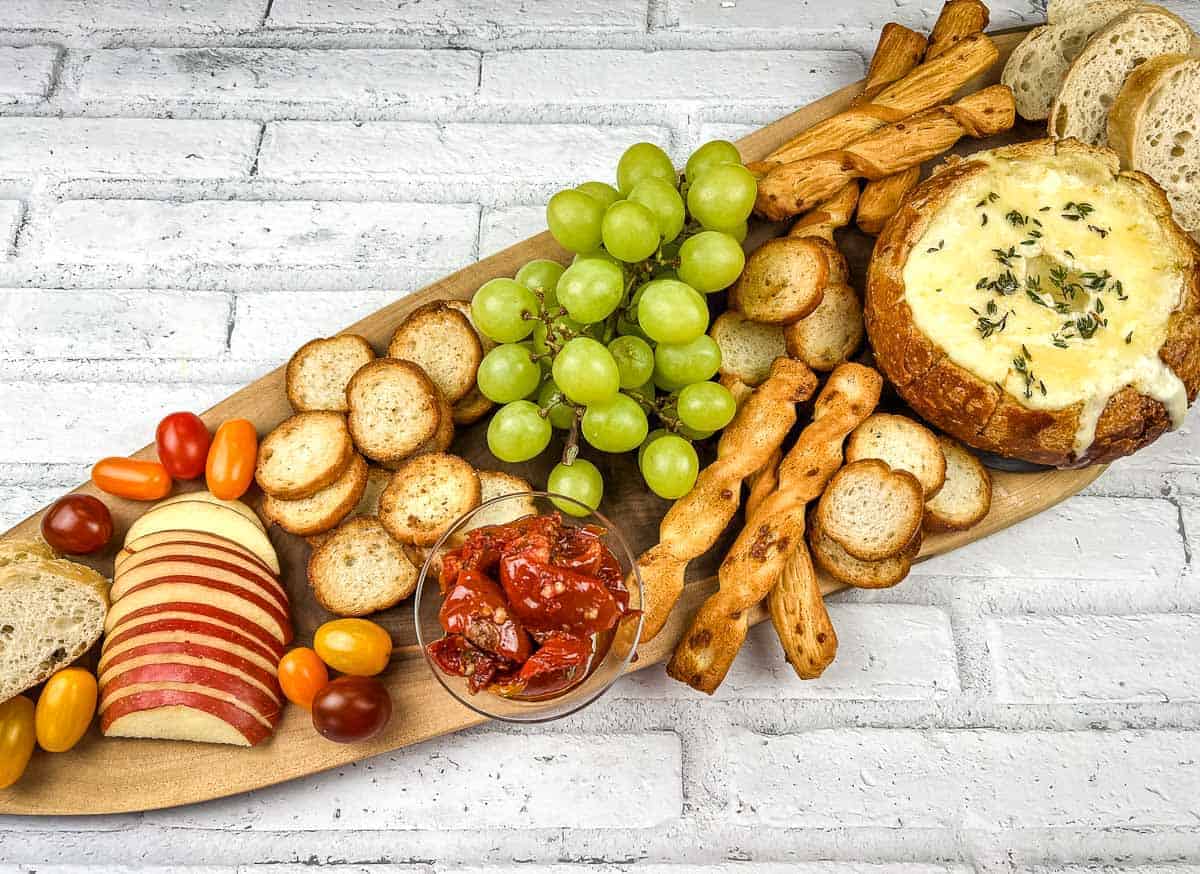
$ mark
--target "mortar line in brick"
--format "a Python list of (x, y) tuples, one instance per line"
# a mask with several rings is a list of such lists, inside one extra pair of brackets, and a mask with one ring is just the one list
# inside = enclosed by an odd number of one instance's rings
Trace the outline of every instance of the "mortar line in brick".
[(259, 162), (261, 154), (262, 146), (267, 128), (266, 122), (259, 122), (259, 127), (254, 147), (252, 162), (247, 175), (252, 178), (258, 176)]

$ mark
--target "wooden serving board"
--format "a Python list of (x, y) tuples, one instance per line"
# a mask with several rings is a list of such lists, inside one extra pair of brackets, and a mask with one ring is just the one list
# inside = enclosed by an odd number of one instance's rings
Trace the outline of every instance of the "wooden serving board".
[[(434, 679), (416, 646), (410, 602), (374, 617), (391, 631), (399, 651), (384, 676), (394, 702), (394, 717), (382, 735), (365, 744), (341, 745), (326, 741), (313, 730), (306, 711), (289, 706), (274, 738), (255, 749), (193, 743), (102, 738), (96, 728), (70, 754), (36, 754), (22, 781), (0, 794), (0, 812), (26, 814), (97, 814), (163, 808), (236, 794), (333, 768), (478, 724), (484, 720), (453, 700)], [(1101, 467), (1074, 471), (995, 472), (993, 511), (971, 531), (928, 537), (921, 558), (945, 552), (1021, 521), (1073, 495), (1101, 474)], [(384, 350), (396, 325), (416, 306), (437, 298), (467, 298), (492, 277), (513, 275), (526, 261), (541, 257), (563, 259), (566, 255), (545, 232), (391, 304), (348, 328)], [(589, 452), (603, 472), (609, 490), (601, 510), (620, 523), (633, 548), (639, 552), (657, 540), (657, 525), (668, 505), (645, 490), (630, 456), (614, 457)], [(688, 586), (668, 625), (655, 640), (641, 647), (634, 671), (653, 667), (668, 657), (696, 607), (714, 590), (716, 566), (740, 524), (736, 521), (720, 544), (691, 566)], [(290, 414), (281, 367), (218, 404), (202, 416), (211, 429), (235, 416), (250, 419), (263, 435)], [(279, 554), (292, 602), (297, 644), (309, 643), (316, 627), (331, 617), (310, 597), (305, 570), (309, 549), (302, 539), (272, 529), (271, 538)], [(759, 159), (796, 133), (845, 108), (860, 89), (857, 82), (752, 134), (738, 143), (745, 160)], [(550, 451), (528, 465), (501, 465), (488, 453), (484, 440), (485, 422), (459, 433), (453, 449), (481, 467), (504, 468), (541, 485), (557, 453)], [(860, 288), (872, 241), (856, 231), (845, 231), (841, 239)], [(146, 505), (104, 497), (114, 513), (117, 544)], [(963, 144), (965, 152), (1041, 135), (1030, 126), (1002, 138)], [(40, 512), (13, 528), (6, 536), (36, 536)], [(1024, 31), (995, 35), (1004, 58), (1016, 45)], [(110, 575), (114, 549), (88, 562)], [(751, 244), (777, 234), (784, 228), (765, 225), (755, 229)], [(840, 587), (826, 578), (822, 589), (829, 594)], [(155, 457), (152, 445), (138, 452), (139, 457)], [(766, 612), (758, 607), (752, 621), (763, 621)], [(75, 491), (98, 494), (90, 483)], [(1000, 63), (987, 83), (998, 77)], [(309, 337), (295, 337), (297, 347)]]

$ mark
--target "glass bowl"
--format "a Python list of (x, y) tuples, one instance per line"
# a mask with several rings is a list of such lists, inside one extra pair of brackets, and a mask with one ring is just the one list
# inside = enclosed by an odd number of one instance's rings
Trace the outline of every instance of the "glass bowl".
[[(641, 588), (642, 584), (634, 556), (618, 528), (607, 518), (569, 497), (537, 491), (496, 497), (482, 504), (457, 520), (432, 549), (421, 570), (416, 589), (414, 612), (417, 639), (429, 668), (444, 688), (463, 705), (484, 716), (509, 722), (532, 723), (554, 720), (579, 711), (603, 695), (623, 673), (634, 657), (643, 625)], [(461, 534), (473, 527), (472, 521), (486, 511), (504, 510), (505, 506), (520, 502), (527, 504), (532, 500), (538, 514), (560, 514), (565, 524), (579, 526), (591, 524), (606, 530), (602, 539), (618, 560), (630, 591), (629, 608), (640, 612), (621, 621), (611, 633), (611, 642), (602, 657), (594, 659), (586, 678), (557, 696), (540, 699), (504, 698), (485, 689), (473, 694), (468, 690), (466, 678), (445, 673), (429, 656), (426, 647), (445, 635), (439, 621), (442, 598), (436, 574), (431, 572), (447, 544), (457, 542)], [(586, 515), (574, 516), (563, 513), (550, 499), (578, 507)]]

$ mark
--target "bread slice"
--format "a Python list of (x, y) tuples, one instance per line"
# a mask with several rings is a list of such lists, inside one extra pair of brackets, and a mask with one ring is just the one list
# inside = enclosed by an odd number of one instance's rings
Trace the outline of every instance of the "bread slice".
[(1092, 145), (1104, 145), (1107, 140), (1107, 117), (1127, 77), (1138, 66), (1148, 59), (1164, 54), (1189, 52), (1193, 34), (1186, 22), (1161, 7), (1144, 5), (1119, 16), (1093, 35), (1071, 65), (1050, 111), (1048, 125), (1051, 135), (1060, 138), (1072, 137)]
[(451, 404), (466, 396), (475, 385), (476, 374), (483, 355), (481, 344), (471, 322), (462, 312), (443, 301), (434, 301), (413, 311), (396, 330), (388, 347), (388, 357), (412, 361), (422, 367)]
[(343, 414), (327, 411), (313, 411), (295, 414), (276, 427), (260, 444), (255, 475), (256, 482), (267, 495), (286, 500), (296, 500), (312, 496), (338, 479), (344, 472), (354, 456), (354, 446)]
[(720, 374), (735, 377), (747, 385), (756, 386), (762, 383), (768, 375), (771, 365), (776, 358), (787, 354), (783, 329), (779, 326), (754, 322), (735, 310), (727, 310), (714, 321), (709, 333), (720, 349), (721, 355)]
[(25, 556), (0, 570), (0, 701), (6, 700), (43, 681), (81, 656), (97, 642), (103, 630), (108, 604), (108, 580), (86, 566), (65, 560), (35, 556), (27, 544), (22, 548), (14, 549), (8, 554)]
[(920, 529), (924, 511), (924, 492), (917, 478), (905, 470), (892, 470), (883, 460), (867, 459), (849, 463), (833, 476), (818, 504), (818, 518), (821, 529), (855, 558), (875, 561), (899, 555), (909, 544)]
[(463, 314), (467, 318), (476, 334), (481, 346), (482, 353), (484, 356), (498, 345), (477, 328), (474, 322), (471, 310), (471, 303), (469, 300), (453, 299), (448, 299), (442, 302), (447, 306)]
[(1123, 167), (1141, 171), (1152, 177), (1165, 190), (1177, 222), (1194, 236), (1200, 233), (1200, 84), (1200, 59), (1180, 54), (1170, 54), (1154, 58), (1139, 66), (1126, 80), (1109, 115), (1108, 124), (1108, 144), (1120, 155)]
[(945, 435), (937, 435), (946, 461), (946, 482), (937, 495), (926, 502), (924, 526), (927, 531), (953, 531), (969, 529), (986, 517), (991, 505), (992, 490), (990, 473), (980, 460), (961, 443)]
[(526, 516), (537, 514), (538, 510), (533, 496), (531, 484), (521, 477), (499, 471), (479, 470), (477, 474), (480, 484), (480, 503), (485, 504), (489, 501), (509, 495), (524, 494), (528, 496), (523, 500), (510, 500), (499, 502), (495, 505), (483, 508), (473, 515), (470, 521), (463, 530), (468, 531), (487, 526), (508, 524)]
[(382, 358), (368, 363), (355, 374), (347, 388), (349, 410), (348, 425), (355, 444), (364, 455), (379, 462), (395, 462), (406, 458), (434, 436), (441, 423), (440, 401), (436, 388), (423, 370), (412, 362), (388, 358)]
[[(382, 467), (368, 465), (366, 480), (363, 491), (355, 505), (347, 515), (346, 519), (364, 516), (378, 516), (379, 502), (383, 492), (391, 480), (392, 472)], [(305, 539), (313, 549), (319, 547), (330, 535), (329, 530), (324, 532), (307, 535)]]
[(306, 498), (288, 501), (268, 495), (263, 502), (263, 512), (267, 519), (290, 533), (303, 536), (329, 531), (345, 518), (356, 506), (366, 487), (368, 479), (368, 466), (361, 456), (355, 453), (350, 463), (340, 477), (327, 487)]
[(475, 387), (465, 396), (453, 405), (452, 412), (453, 423), (458, 426), (467, 426), (473, 424), (483, 418), (495, 405)]
[(785, 325), (805, 317), (818, 307), (829, 278), (828, 260), (820, 244), (809, 237), (786, 237), (769, 240), (751, 254), (740, 277), (730, 291), (729, 306), (755, 321), (770, 324)]
[(424, 546), (431, 546), (464, 514), (479, 505), (481, 493), (480, 480), (473, 467), (462, 458), (444, 453), (428, 453), (411, 458), (395, 472), (380, 501), (380, 521), (390, 534), (402, 543)]
[(832, 577), (843, 584), (859, 588), (887, 588), (895, 585), (904, 579), (910, 572), (913, 559), (919, 551), (922, 538), (919, 530), (910, 543), (899, 555), (876, 561), (864, 561), (853, 556), (822, 531), (814, 507), (809, 516), (808, 539), (813, 558), (817, 565)]
[(905, 416), (883, 413), (874, 413), (861, 423), (849, 436), (845, 451), (845, 460), (849, 462), (872, 458), (884, 461), (894, 470), (905, 470), (913, 474), (920, 481), (927, 501), (939, 492), (945, 481), (947, 464), (937, 437), (930, 429)]
[(1018, 113), (1028, 120), (1046, 119), (1072, 62), (1081, 52), (1091, 36), (1115, 18), (1137, 6), (1139, 0), (1077, 0), (1068, 8), (1061, 8), (1047, 26), (1033, 28), (1010, 56), (1002, 73), (1001, 82), (1013, 91)]
[(412, 594), (416, 587), (419, 571), (410, 561), (401, 545), (392, 538), (374, 515), (352, 518), (339, 526), (310, 557), (308, 565), (308, 579), (315, 598), (327, 610), (340, 616), (363, 616), (392, 607)]
[(857, 293), (848, 283), (839, 283), (826, 286), (821, 302), (815, 310), (803, 319), (785, 327), (784, 332), (786, 349), (789, 355), (802, 361), (814, 370), (825, 372), (831, 371), (849, 359), (861, 345), (864, 335), (863, 307)]
[(454, 410), (442, 392), (434, 386), (439, 417), (439, 425), (433, 436), (424, 444), (416, 450), (416, 454), (432, 452), (443, 452), (449, 449), (455, 436)]
[(346, 334), (333, 337), (316, 339), (304, 344), (289, 360), (286, 370), (286, 391), (289, 402), (296, 411), (326, 410), (340, 412), (347, 412), (346, 388), (353, 375), (364, 365), (375, 358), (374, 350), (365, 339), (357, 335)]
[(45, 559), (55, 559), (59, 556), (49, 545), (41, 541), (33, 540), (2, 540), (0, 544), (0, 570), (13, 565), (29, 563)]

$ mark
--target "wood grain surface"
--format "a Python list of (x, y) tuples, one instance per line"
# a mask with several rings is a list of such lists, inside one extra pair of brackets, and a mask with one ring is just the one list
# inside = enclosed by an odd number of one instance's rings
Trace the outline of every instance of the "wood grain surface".
[[(415, 648), (411, 602), (374, 617), (391, 631), (399, 652), (384, 676), (394, 702), (394, 718), (382, 734), (366, 744), (340, 745), (322, 739), (312, 728), (307, 711), (289, 706), (274, 739), (252, 749), (207, 744), (101, 738), (96, 727), (70, 754), (37, 754), (21, 782), (0, 794), (0, 813), (43, 814), (94, 814), (145, 810), (196, 802), (252, 790), (353, 762), (477, 724), (483, 719), (457, 703), (442, 689)], [(1017, 523), (1075, 494), (1103, 472), (1097, 467), (1077, 471), (995, 472), (993, 511), (971, 531), (929, 537), (922, 551), (923, 560)], [(545, 232), (449, 276), (419, 292), (403, 298), (345, 329), (362, 335), (382, 351), (396, 326), (410, 310), (434, 298), (469, 298), (480, 285), (496, 276), (512, 276), (528, 259), (566, 255)], [(620, 523), (633, 548), (639, 551), (657, 540), (657, 524), (669, 504), (646, 492), (630, 455), (594, 457), (609, 487), (602, 510)], [(651, 669), (667, 658), (694, 610), (715, 587), (714, 571), (740, 522), (739, 517), (720, 544), (692, 566), (684, 594), (662, 634), (641, 649), (634, 670)], [(229, 418), (247, 417), (263, 435), (289, 414), (281, 367), (218, 404), (202, 416), (211, 429)], [(306, 582), (307, 544), (274, 528), (271, 532), (292, 602), (298, 644), (308, 643), (315, 628), (330, 617), (312, 598)], [(759, 159), (790, 137), (847, 106), (859, 89), (856, 82), (753, 133), (738, 143), (745, 160)], [(541, 485), (557, 454), (552, 449), (533, 463), (501, 466), (488, 452), (483, 439), (487, 421), (459, 433), (452, 449), (483, 468), (503, 468)], [(849, 230), (840, 236), (860, 288), (872, 240)], [(117, 545), (144, 505), (103, 496), (115, 515)], [(1002, 138), (962, 145), (963, 152), (1040, 135), (1031, 125)], [(40, 512), (13, 528), (6, 536), (35, 536)], [(1024, 31), (995, 35), (1005, 58)], [(756, 226), (748, 247), (780, 232), (783, 227)], [(114, 549), (88, 562), (110, 575)], [(826, 578), (822, 589), (829, 594), (840, 587)], [(152, 445), (136, 454), (154, 458)], [(97, 494), (89, 483), (75, 491)], [(751, 621), (767, 618), (760, 606)], [(986, 81), (996, 81), (999, 64)], [(295, 337), (297, 347), (310, 338)]]

